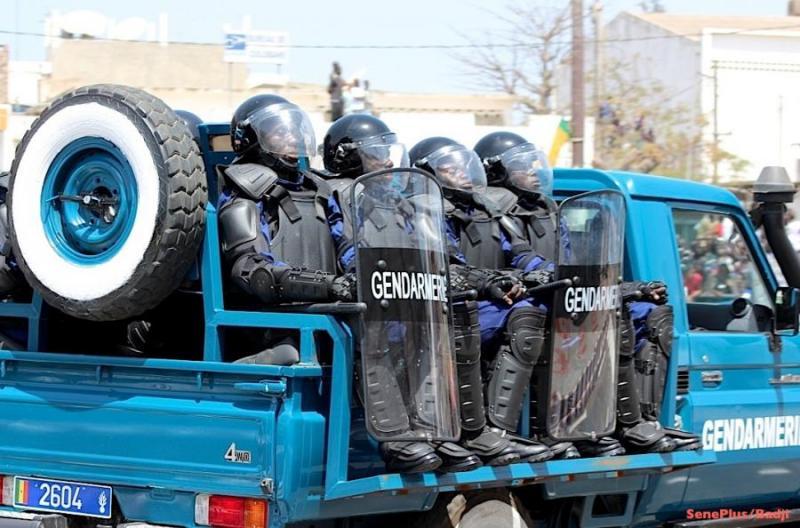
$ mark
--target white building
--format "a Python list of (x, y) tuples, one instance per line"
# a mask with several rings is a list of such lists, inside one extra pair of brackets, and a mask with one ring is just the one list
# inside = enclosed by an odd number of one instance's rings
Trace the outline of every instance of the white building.
[[(755, 178), (763, 165), (784, 165), (796, 179), (800, 179), (800, 47), (800, 16), (747, 17), (739, 16), (702, 16), (655, 13), (638, 14), (622, 12), (606, 26), (600, 49), (603, 63), (627, 65), (632, 79), (654, 79), (663, 84), (670, 104), (685, 104), (694, 117), (705, 117), (704, 137), (712, 145), (715, 133), (721, 148), (751, 163), (745, 173), (745, 179)], [(723, 162), (718, 166), (719, 182), (731, 181), (730, 168)], [(705, 174), (713, 174), (713, 164), (706, 158)]]

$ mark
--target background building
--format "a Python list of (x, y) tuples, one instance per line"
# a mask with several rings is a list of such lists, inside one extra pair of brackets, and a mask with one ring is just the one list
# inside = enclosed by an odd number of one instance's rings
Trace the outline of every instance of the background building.
[[(603, 66), (623, 65), (625, 74), (632, 79), (657, 80), (665, 89), (650, 104), (685, 105), (691, 118), (685, 125), (690, 128), (703, 119), (702, 133), (705, 145), (715, 145), (733, 157), (715, 161), (708, 151), (686, 154), (703, 156), (703, 174), (713, 181), (716, 173), (718, 182), (723, 183), (739, 179), (754, 179), (763, 165), (785, 165), (795, 178), (800, 178), (800, 81), (800, 17), (691, 16), (666, 13), (637, 14), (622, 12), (605, 26), (599, 50)], [(587, 71), (593, 71), (592, 53), (588, 53)], [(736, 171), (740, 159), (747, 162), (745, 170)], [(568, 100), (568, 94), (562, 91), (560, 100)], [(599, 72), (601, 84), (605, 73), (601, 67)]]

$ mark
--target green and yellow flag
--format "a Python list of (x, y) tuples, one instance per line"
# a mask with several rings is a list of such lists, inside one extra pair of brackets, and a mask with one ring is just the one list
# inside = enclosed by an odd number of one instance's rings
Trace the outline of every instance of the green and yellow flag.
[(555, 166), (557, 160), (562, 146), (570, 140), (571, 136), (571, 132), (569, 123), (566, 118), (562, 118), (557, 128), (549, 154), (548, 159), (550, 166)]

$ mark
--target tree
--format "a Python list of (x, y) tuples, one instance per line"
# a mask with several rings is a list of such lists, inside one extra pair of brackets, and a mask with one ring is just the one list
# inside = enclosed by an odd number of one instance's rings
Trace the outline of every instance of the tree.
[(503, 22), (507, 27), (501, 31), (488, 31), (482, 41), (467, 37), (470, 42), (479, 46), (456, 56), (465, 66), (466, 73), (482, 88), (501, 91), (518, 97), (523, 108), (530, 113), (552, 113), (557, 69), (563, 62), (569, 50), (570, 13), (569, 6), (561, 8), (534, 6), (526, 1), (507, 5), (504, 11), (487, 11), (487, 15)]
[(693, 116), (688, 106), (676, 102), (676, 97), (683, 92), (669, 93), (658, 80), (637, 78), (631, 70), (618, 63), (610, 63), (605, 71), (603, 96), (597, 114), (595, 132), (595, 158), (593, 164), (599, 168), (627, 170), (703, 180), (708, 176), (703, 172), (704, 162), (715, 156), (725, 164), (733, 177), (745, 170), (749, 163), (731, 153), (720, 150), (716, 151), (712, 141), (702, 133), (707, 123), (704, 116)]

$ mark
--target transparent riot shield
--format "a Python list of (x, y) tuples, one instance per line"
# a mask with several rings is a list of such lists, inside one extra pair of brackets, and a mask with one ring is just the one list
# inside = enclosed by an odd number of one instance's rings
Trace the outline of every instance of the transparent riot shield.
[(550, 364), (549, 395), (547, 417), (547, 431), (554, 439), (565, 440), (589, 439), (611, 434), (615, 428), (616, 412), (617, 358), (619, 343), (619, 320), (624, 239), (625, 205), (623, 196), (615, 191), (597, 191), (576, 196), (562, 202), (559, 209), (559, 221), (562, 226), (557, 262), (557, 279), (573, 279), (572, 286), (555, 291), (552, 311), (552, 360)]
[(448, 261), (441, 190), (432, 175), (418, 169), (399, 168), (373, 172), (356, 179), (351, 190), (359, 300), (367, 305), (357, 332), (362, 364), (363, 396), (369, 432), (378, 440), (456, 440), (460, 434), (460, 428), (448, 285)]

